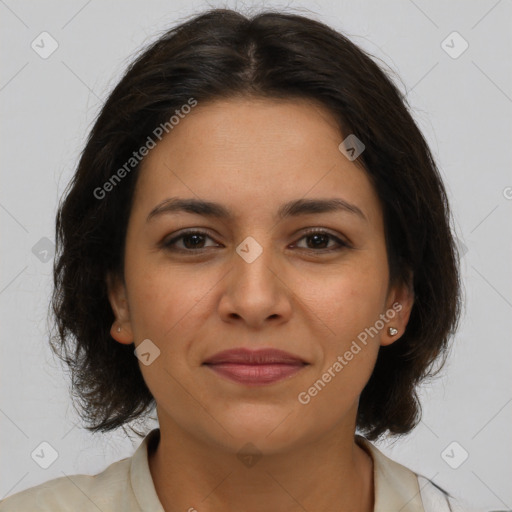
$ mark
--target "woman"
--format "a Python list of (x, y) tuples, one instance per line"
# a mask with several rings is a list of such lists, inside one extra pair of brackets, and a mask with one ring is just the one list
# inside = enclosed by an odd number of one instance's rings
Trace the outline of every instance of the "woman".
[(116, 462), (99, 474), (58, 478), (11, 496), (0, 503), (0, 511), (29, 510), (260, 511), (339, 510), (365, 512), (452, 510), (455, 505), (447, 493), (413, 471), (387, 458), (369, 441), (412, 431), (421, 417), (415, 389), (446, 357), (449, 340), (456, 328), (460, 309), (459, 273), (446, 193), (434, 160), (399, 91), (372, 59), (339, 33), (318, 22), (296, 15), (266, 12), (249, 19), (231, 10), (213, 10), (191, 19), (163, 35), (133, 63), (106, 102), (92, 130), (73, 179), (57, 214), (57, 248), (53, 308), (58, 329), (52, 346), (71, 367), (84, 421), (92, 432), (109, 431), (146, 416), (156, 407), (159, 427), (148, 433), (132, 457)]

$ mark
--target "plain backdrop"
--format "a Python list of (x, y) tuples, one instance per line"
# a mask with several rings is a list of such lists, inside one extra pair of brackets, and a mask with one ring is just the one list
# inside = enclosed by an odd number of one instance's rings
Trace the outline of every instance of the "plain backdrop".
[[(396, 83), (409, 99), (415, 118), (430, 145), (446, 183), (454, 215), (454, 228), (464, 255), (461, 267), (465, 292), (464, 315), (447, 364), (438, 378), (420, 389), (424, 413), (422, 421), (412, 433), (394, 443), (387, 441), (376, 444), (381, 451), (485, 511), (512, 509), (512, 371), (512, 289), (511, 285), (512, 195), (512, 51), (511, 46), (512, 6), (510, 0), (467, 1), (425, 0), (362, 1), (228, 2), (114, 0), (30, 1), (0, 0), (1, 52), (0, 103), (1, 186), (0, 191), (1, 259), (0, 290), (1, 325), (0, 448), (0, 499), (47, 480), (75, 473), (97, 473), (114, 461), (130, 455), (141, 439), (126, 437), (122, 431), (94, 436), (82, 428), (70, 402), (69, 379), (48, 348), (47, 311), (50, 293), (56, 204), (72, 175), (94, 117), (135, 53), (166, 29), (190, 15), (212, 7), (232, 7), (248, 14), (270, 7), (311, 16), (340, 30), (402, 78)], [(44, 442), (49, 443), (59, 456), (47, 470), (40, 467), (30, 455)], [(33, 47), (44, 36), (46, 52), (58, 43), (56, 50), (44, 59)]]

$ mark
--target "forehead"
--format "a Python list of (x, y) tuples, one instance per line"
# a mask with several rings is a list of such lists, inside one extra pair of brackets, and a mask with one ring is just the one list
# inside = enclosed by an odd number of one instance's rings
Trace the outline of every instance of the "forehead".
[(142, 162), (135, 195), (134, 208), (144, 210), (147, 214), (159, 203), (169, 197), (195, 197), (225, 204), (232, 212), (249, 213), (255, 210), (277, 210), (282, 203), (300, 198), (315, 197), (341, 197), (348, 202), (360, 204), (369, 217), (380, 215), (377, 195), (364, 170), (342, 154), (338, 147), (344, 137), (339, 128), (337, 121), (326, 108), (316, 103), (303, 100), (248, 99), (237, 98), (199, 104), (176, 125), (149, 153)]

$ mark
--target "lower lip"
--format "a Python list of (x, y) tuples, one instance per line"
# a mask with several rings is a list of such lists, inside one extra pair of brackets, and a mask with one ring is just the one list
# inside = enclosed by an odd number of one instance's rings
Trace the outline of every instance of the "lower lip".
[(206, 365), (215, 372), (231, 380), (248, 385), (261, 385), (270, 384), (285, 379), (294, 375), (304, 368), (307, 365), (303, 364), (292, 365), (290, 364), (264, 364), (258, 365), (226, 363)]

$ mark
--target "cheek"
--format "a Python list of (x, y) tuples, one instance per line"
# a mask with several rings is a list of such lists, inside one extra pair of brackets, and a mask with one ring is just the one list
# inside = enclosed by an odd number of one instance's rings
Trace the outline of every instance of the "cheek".
[(321, 320), (321, 324), (329, 328), (321, 330), (327, 334), (316, 338), (316, 342), (321, 345), (322, 351), (315, 374), (308, 387), (301, 390), (303, 402), (309, 401), (308, 408), (313, 417), (329, 417), (334, 423), (339, 417), (340, 411), (347, 410), (354, 405), (371, 375), (374, 368), (380, 345), (380, 330), (377, 334), (371, 329), (379, 319), (385, 299), (386, 279), (377, 271), (368, 269), (360, 272), (354, 268), (349, 272), (340, 272), (335, 279), (326, 280), (318, 288), (309, 287), (308, 295), (309, 305), (313, 310), (314, 316)]
[(133, 332), (137, 339), (151, 338), (160, 346), (169, 345), (169, 341), (173, 340), (172, 347), (178, 349), (179, 341), (187, 331), (189, 335), (206, 321), (208, 315), (212, 314), (212, 305), (208, 303), (220, 278), (216, 273), (201, 270), (190, 265), (180, 267), (172, 265), (168, 262), (153, 263), (147, 260), (142, 265), (137, 265), (134, 258), (134, 263), (129, 272), (127, 264), (127, 273), (130, 277), (130, 281), (127, 285), (130, 292), (130, 314)]
[(378, 318), (385, 303), (387, 283), (387, 272), (376, 262), (369, 262), (368, 264), (350, 265), (333, 270), (321, 278), (309, 279), (302, 284), (297, 294), (302, 296), (308, 306), (330, 329), (330, 335), (341, 341), (349, 337), (356, 336), (361, 330), (373, 324)]

